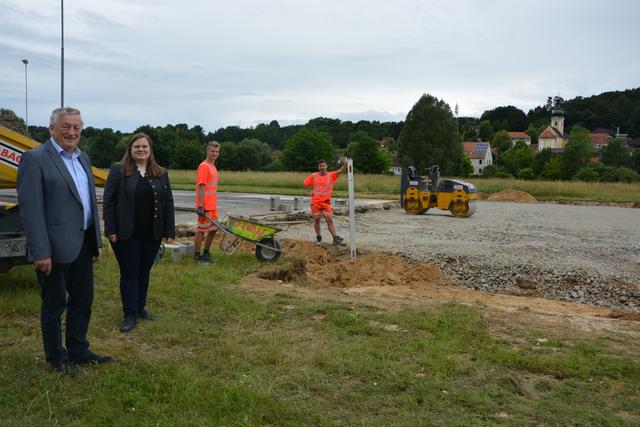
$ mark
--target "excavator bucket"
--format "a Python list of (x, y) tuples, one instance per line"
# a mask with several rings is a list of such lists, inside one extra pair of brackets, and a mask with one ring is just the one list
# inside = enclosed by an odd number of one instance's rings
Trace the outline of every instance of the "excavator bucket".
[[(31, 139), (4, 127), (0, 126), (0, 189), (4, 189), (15, 188), (17, 184), (17, 171), (19, 163), (23, 153), (40, 145), (37, 141)], [(106, 172), (93, 167), (92, 170), (96, 186), (104, 187), (107, 176)]]

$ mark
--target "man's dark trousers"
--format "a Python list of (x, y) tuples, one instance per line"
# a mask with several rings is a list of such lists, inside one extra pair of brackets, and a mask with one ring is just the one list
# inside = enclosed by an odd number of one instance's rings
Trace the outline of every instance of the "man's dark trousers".
[[(40, 286), (42, 303), (41, 308), (41, 325), (46, 361), (54, 364), (83, 357), (89, 354), (89, 343), (86, 337), (91, 314), (94, 290), (93, 271), (92, 238), (95, 242), (95, 229), (91, 226), (84, 234), (84, 240), (78, 257), (72, 263), (53, 263), (51, 273), (47, 276), (42, 271), (37, 272), (38, 281)], [(67, 313), (66, 318), (65, 349), (62, 344), (61, 317), (66, 308)]]

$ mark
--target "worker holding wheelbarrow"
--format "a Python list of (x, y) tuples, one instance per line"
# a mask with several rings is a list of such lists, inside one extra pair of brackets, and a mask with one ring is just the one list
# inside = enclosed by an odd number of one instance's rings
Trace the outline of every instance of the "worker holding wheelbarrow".
[[(205, 160), (201, 162), (197, 169), (196, 186), (196, 212), (198, 215), (194, 245), (195, 252), (194, 261), (199, 264), (210, 264), (214, 261), (210, 254), (210, 248), (214, 237), (218, 229), (214, 220), (218, 221), (217, 202), (218, 173), (215, 163), (220, 151), (220, 144), (215, 141), (210, 141), (207, 146), (207, 156)], [(200, 252), (201, 246), (204, 239), (204, 250), (202, 254)]]

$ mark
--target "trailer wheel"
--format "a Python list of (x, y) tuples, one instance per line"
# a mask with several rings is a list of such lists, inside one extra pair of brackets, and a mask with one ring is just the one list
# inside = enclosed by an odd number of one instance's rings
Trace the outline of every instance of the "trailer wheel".
[(280, 250), (280, 246), (276, 239), (271, 237), (260, 240), (258, 243), (272, 247), (275, 249), (267, 248), (262, 246), (256, 245), (255, 253), (257, 258), (262, 262), (274, 262), (279, 259), (282, 253)]

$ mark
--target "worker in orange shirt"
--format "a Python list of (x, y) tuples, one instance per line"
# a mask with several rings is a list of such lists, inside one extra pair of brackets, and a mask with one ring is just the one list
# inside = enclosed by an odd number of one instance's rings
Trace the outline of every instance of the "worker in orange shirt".
[(331, 203), (331, 196), (334, 182), (336, 182), (340, 175), (348, 166), (346, 161), (337, 171), (327, 172), (327, 164), (325, 160), (320, 160), (318, 164), (318, 172), (313, 173), (305, 179), (304, 184), (309, 195), (311, 195), (311, 212), (313, 216), (314, 223), (314, 227), (316, 234), (316, 244), (321, 245), (322, 240), (320, 223), (322, 218), (325, 218), (328, 229), (332, 236), (334, 245), (339, 245), (343, 244), (343, 239), (336, 234), (335, 228), (332, 220), (333, 214)]
[[(196, 212), (198, 215), (198, 219), (194, 244), (195, 248), (195, 262), (202, 264), (211, 264), (213, 261), (210, 254), (210, 248), (214, 237), (217, 231), (217, 227), (209, 218), (218, 220), (217, 203), (218, 172), (214, 162), (219, 157), (220, 143), (213, 141), (209, 141), (207, 148), (207, 156), (205, 160), (201, 162), (197, 169), (196, 186)], [(204, 238), (204, 250), (202, 254), (200, 253), (201, 245)]]

